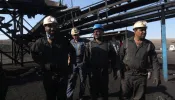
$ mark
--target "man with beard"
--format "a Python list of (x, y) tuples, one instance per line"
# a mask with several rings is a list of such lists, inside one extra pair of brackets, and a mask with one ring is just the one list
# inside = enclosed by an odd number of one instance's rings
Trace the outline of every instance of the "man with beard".
[(101, 95), (103, 99), (104, 100), (108, 100), (108, 80), (109, 82), (108, 74), (108, 70), (109, 66), (112, 61), (114, 61), (116, 60), (111, 58), (113, 58), (112, 55), (116, 55), (114, 50), (111, 44), (107, 41), (106, 42), (102, 36), (104, 34), (104, 30), (101, 24), (95, 24), (93, 28), (93, 33), (94, 39), (88, 43), (87, 50), (89, 61), (89, 67), (91, 68), (90, 81), (91, 91), (92, 100), (97, 100), (98, 96)]
[(66, 100), (66, 93), (68, 78), (69, 71), (68, 62), (68, 53), (70, 56), (70, 64), (75, 64), (75, 51), (73, 47), (69, 42), (69, 41), (65, 39), (65, 37), (61, 34), (57, 32), (57, 23), (56, 18), (55, 18), (51, 16), (47, 16), (44, 20), (43, 22), (43, 26), (44, 26), (46, 32), (46, 36), (39, 39), (32, 45), (31, 50), (32, 57), (36, 63), (38, 63), (43, 71), (44, 72), (43, 77), (43, 83), (46, 94), (47, 100)]
[(4, 71), (2, 67), (2, 63), (0, 63), (0, 100), (5, 100), (6, 95), (7, 91), (7, 87), (5, 75)]
[(122, 81), (121, 79), (122, 100), (145, 100), (145, 96), (147, 83), (148, 69), (149, 68), (148, 59), (149, 59), (153, 67), (154, 75), (154, 81), (156, 84), (156, 86), (159, 86), (161, 82), (160, 79), (160, 72), (159, 70), (160, 68), (156, 53), (154, 44), (150, 41), (146, 39), (145, 40), (147, 26), (146, 25), (147, 22), (145, 21), (139, 21), (134, 24), (134, 28), (133, 28), (135, 35), (132, 37), (125, 40), (120, 50), (120, 55), (122, 70)]

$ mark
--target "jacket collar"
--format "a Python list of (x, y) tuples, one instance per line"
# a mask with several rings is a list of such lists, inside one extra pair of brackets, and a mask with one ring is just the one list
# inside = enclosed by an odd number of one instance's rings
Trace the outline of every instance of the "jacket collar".
[[(145, 39), (143, 40), (141, 45), (144, 45), (148, 43), (148, 41), (149, 40)], [(134, 36), (133, 36), (128, 39), (128, 40), (134, 42), (135, 44)]]

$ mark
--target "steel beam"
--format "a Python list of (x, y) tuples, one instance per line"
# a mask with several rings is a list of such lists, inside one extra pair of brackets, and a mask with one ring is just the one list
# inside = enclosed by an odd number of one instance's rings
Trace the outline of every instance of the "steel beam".
[[(11, 2), (5, 1), (0, 1), (0, 8), (4, 8), (15, 9), (20, 9), (24, 11), (25, 11), (25, 10), (30, 12), (30, 11), (42, 13), (47, 11), (46, 10), (48, 11), (49, 9), (50, 8), (59, 10), (67, 8), (67, 6), (62, 6), (64, 5), (58, 6), (47, 6), (45, 3), (45, 2), (36, 3), (36, 1), (28, 2), (19, 2), (15, 1)], [(44, 10), (46, 11), (41, 11)]]
[[(102, 7), (104, 7), (105, 4), (104, 1), (100, 1), (98, 2), (93, 4), (80, 9), (83, 10), (77, 15), (82, 15), (94, 10), (98, 9)], [(110, 1), (112, 0), (106, 2), (109, 4), (112, 4), (119, 1), (121, 0)], [(59, 17), (59, 18), (63, 19), (61, 18), (64, 18), (64, 16), (70, 16), (70, 14), (70, 13), (66, 14), (65, 14)], [(79, 12), (79, 10), (78, 10), (74, 10), (73, 13), (77, 13), (77, 11)], [(70, 18), (72, 17), (68, 17)], [(74, 15), (74, 17), (75, 17), (75, 16)], [(69, 19), (69, 20), (70, 20), (71, 19)]]
[[(113, 8), (108, 11), (108, 14), (109, 16), (118, 12), (126, 11), (127, 10), (138, 7), (148, 4), (153, 3), (159, 0), (149, 0), (147, 1), (136, 1), (126, 4), (124, 4), (120, 6)], [(74, 25), (76, 26), (81, 25), (85, 23), (90, 22), (97, 19), (97, 16), (95, 15), (90, 17), (84, 16), (88, 18), (82, 18), (78, 21), (74, 21)], [(90, 11), (96, 10), (105, 5), (105, 1), (104, 3), (103, 1), (104, 4), (103, 4), (100, 6), (97, 5), (93, 7), (89, 6), (87, 8), (89, 7), (91, 9)], [(61, 28), (61, 30), (68, 29), (72, 27), (72, 24), (70, 23), (65, 26), (66, 27)], [(100, 13), (99, 16), (100, 18), (105, 17), (106, 17), (106, 12), (102, 13)], [(113, 1), (108, 2), (108, 4), (112, 4), (117, 2), (119, 2), (115, 0)], [(61, 18), (62, 23), (64, 18), (63, 17), (59, 17), (57, 20), (59, 21), (59, 18)], [(85, 11), (80, 12), (80, 14), (84, 14), (83, 13), (88, 11), (89, 12), (89, 10)], [(41, 29), (41, 23), (38, 25), (36, 26), (39, 26), (39, 30)], [(38, 31), (36, 32), (34, 31), (36, 30), (32, 31), (36, 33), (38, 33)], [(67, 20), (71, 19), (72, 18), (68, 18)], [(38, 29), (38, 28), (33, 27), (35, 28), (33, 29)], [(63, 23), (61, 24), (63, 24), (67, 23), (65, 22)], [(93, 13), (92, 12), (90, 13), (89, 14)], [(71, 15), (67, 16), (70, 17), (70, 16)]]
[[(109, 12), (108, 10), (108, 14), (109, 16), (120, 12), (129, 10), (135, 8), (146, 5), (152, 3), (159, 1), (160, 0), (149, 0), (147, 1), (134, 1), (130, 3), (121, 5), (113, 8), (110, 8)], [(85, 19), (75, 22), (77, 21), (74, 22), (75, 26), (76, 26), (86, 23), (90, 22), (97, 19), (96, 16), (92, 16), (90, 17), (86, 17)], [(106, 17), (106, 12), (102, 12), (104, 13), (100, 13), (99, 15), (101, 18)], [(69, 24), (67, 25), (66, 23), (66, 26), (61, 29), (66, 29), (71, 27), (71, 25)], [(69, 22), (69, 21), (70, 20), (66, 21)]]
[[(107, 23), (112, 22), (117, 20), (121, 20), (126, 18), (135, 17), (133, 16), (138, 16), (149, 13), (156, 11), (157, 11), (161, 10), (161, 6), (160, 5), (158, 6), (154, 6), (141, 9), (133, 11), (120, 15), (117, 16), (117, 15), (113, 17), (111, 17), (107, 19), (103, 19), (99, 21), (94, 21), (90, 23), (85, 24), (77, 26), (75, 26), (79, 28), (82, 29), (80, 28), (91, 27), (93, 24), (98, 23)], [(175, 5), (175, 1), (174, 3), (172, 2), (170, 3), (169, 3), (166, 5), (165, 6), (166, 8), (170, 7), (174, 7)], [(68, 30), (70, 30), (69, 28)]]
[(5, 18), (0, 16), (0, 22), (2, 22)]
[(19, 63), (17, 59), (12, 57), (5, 52), (1, 50), (0, 49), (0, 53), (4, 54), (6, 56), (11, 59), (20, 64), (20, 61)]
[[(13, 57), (17, 58), (17, 53), (16, 52), (17, 50), (15, 41), (12, 41), (12, 51)], [(18, 16), (15, 12), (12, 17), (13, 22), (14, 26), (14, 30), (18, 30), (17, 29), (17, 20), (16, 19)], [(16, 36), (16, 31), (14, 31), (12, 34), (12, 38), (15, 38)], [(15, 63), (14, 61), (15, 65), (17, 64), (16, 60)]]
[[(20, 35), (23, 35), (23, 15), (20, 15)], [(20, 53), (21, 57), (20, 55), (21, 59), (21, 66), (23, 66), (23, 61), (24, 57), (23, 52), (23, 43), (21, 43), (20, 45), (21, 51), (21, 55)], [(20, 38), (21, 42), (23, 42), (23, 38)]]
[[(157, 11), (161, 10), (161, 5), (157, 6), (155, 6), (146, 8), (140, 9), (140, 11), (138, 10), (134, 11), (124, 14), (117, 16), (112, 17), (108, 19), (104, 19), (102, 20), (93, 22), (78, 26), (77, 27), (81, 29), (86, 28), (93, 26), (93, 24), (98, 23), (102, 23), (100, 24), (107, 23), (107, 21), (112, 22), (113, 22), (116, 24), (114, 25), (115, 27), (116, 28), (127, 27), (124, 25), (129, 24), (127, 25), (131, 25), (135, 22), (132, 21), (143, 20), (144, 18), (144, 20), (152, 18), (159, 16), (162, 16), (160, 15), (162, 14)], [(166, 6), (166, 8), (173, 7), (175, 6), (175, 0), (174, 2), (168, 3), (164, 6)], [(164, 13), (167, 14), (175, 13), (174, 12), (175, 10), (168, 10)], [(65, 30), (61, 30), (61, 32), (68, 32), (71, 28), (69, 30), (69, 28)], [(125, 20), (127, 21), (124, 21), (128, 23), (125, 24), (121, 23)], [(130, 24), (127, 22), (132, 22), (130, 21), (134, 22)], [(114, 27), (111, 27), (109, 24), (109, 27), (113, 28), (114, 28)], [(138, 17), (135, 17), (136, 16)]]
[[(119, 28), (121, 28), (133, 25), (134, 23), (135, 22), (139, 20), (143, 20), (143, 19), (147, 21), (148, 22), (156, 21), (160, 20), (160, 17), (158, 16), (161, 16), (161, 12), (156, 12), (158, 13), (154, 13), (149, 15), (142, 16), (135, 18), (124, 20), (122, 20), (119, 22), (109, 24), (105, 24), (104, 27), (105, 31), (112, 30)], [(175, 16), (175, 10), (168, 10), (170, 11), (166, 11), (165, 14), (166, 15), (165, 18), (171, 18)], [(92, 29), (90, 28), (85, 28), (87, 29), (82, 29), (82, 31), (81, 35), (92, 33)], [(68, 30), (64, 32), (65, 33), (69, 32), (68, 31)]]
[(75, 18), (69, 20), (66, 22), (71, 22), (71, 20), (75, 20), (87, 17), (87, 16), (100, 11), (107, 8), (112, 7), (119, 4), (129, 1), (130, 0), (122, 0), (117, 2), (116, 2), (106, 6), (104, 6), (100, 8), (95, 9), (84, 14), (82, 14), (79, 16)]

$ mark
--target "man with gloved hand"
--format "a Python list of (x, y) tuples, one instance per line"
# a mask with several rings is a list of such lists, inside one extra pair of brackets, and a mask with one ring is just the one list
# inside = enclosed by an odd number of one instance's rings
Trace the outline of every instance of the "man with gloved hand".
[(150, 41), (146, 39), (145, 40), (147, 26), (146, 25), (146, 21), (139, 21), (134, 24), (134, 28), (133, 28), (135, 35), (132, 37), (125, 40), (121, 48), (120, 49), (121, 69), (122, 73), (121, 87), (122, 91), (122, 100), (145, 100), (145, 96), (147, 83), (148, 71), (149, 66), (148, 59), (148, 57), (153, 67), (153, 71), (154, 75), (153, 79), (156, 84), (156, 86), (159, 86), (161, 82), (160, 79), (160, 68), (156, 53), (154, 44)]
[(45, 27), (46, 36), (39, 39), (32, 45), (31, 50), (32, 57), (36, 63), (38, 63), (43, 71), (44, 72), (43, 77), (43, 83), (46, 93), (47, 100), (66, 100), (66, 93), (68, 78), (69, 71), (68, 62), (68, 55), (70, 55), (70, 65), (76, 63), (75, 59), (76, 53), (75, 55), (75, 50), (73, 47), (65, 37), (57, 31), (57, 23), (56, 18), (55, 18), (51, 16), (47, 16), (44, 20), (43, 23), (44, 29)]

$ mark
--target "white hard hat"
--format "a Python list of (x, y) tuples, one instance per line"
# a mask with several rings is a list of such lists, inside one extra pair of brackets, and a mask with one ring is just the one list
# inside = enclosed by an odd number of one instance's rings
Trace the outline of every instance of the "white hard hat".
[(134, 24), (133, 29), (138, 28), (143, 28), (141, 27), (146, 28), (147, 28), (147, 24), (146, 26), (147, 22), (145, 21), (138, 21)]
[(56, 18), (51, 16), (46, 16), (48, 17), (44, 18), (43, 25), (48, 24), (57, 23), (57, 22)]
[(73, 29), (72, 27), (71, 34), (72, 35), (74, 35), (79, 34), (79, 30), (78, 29), (74, 27)]

